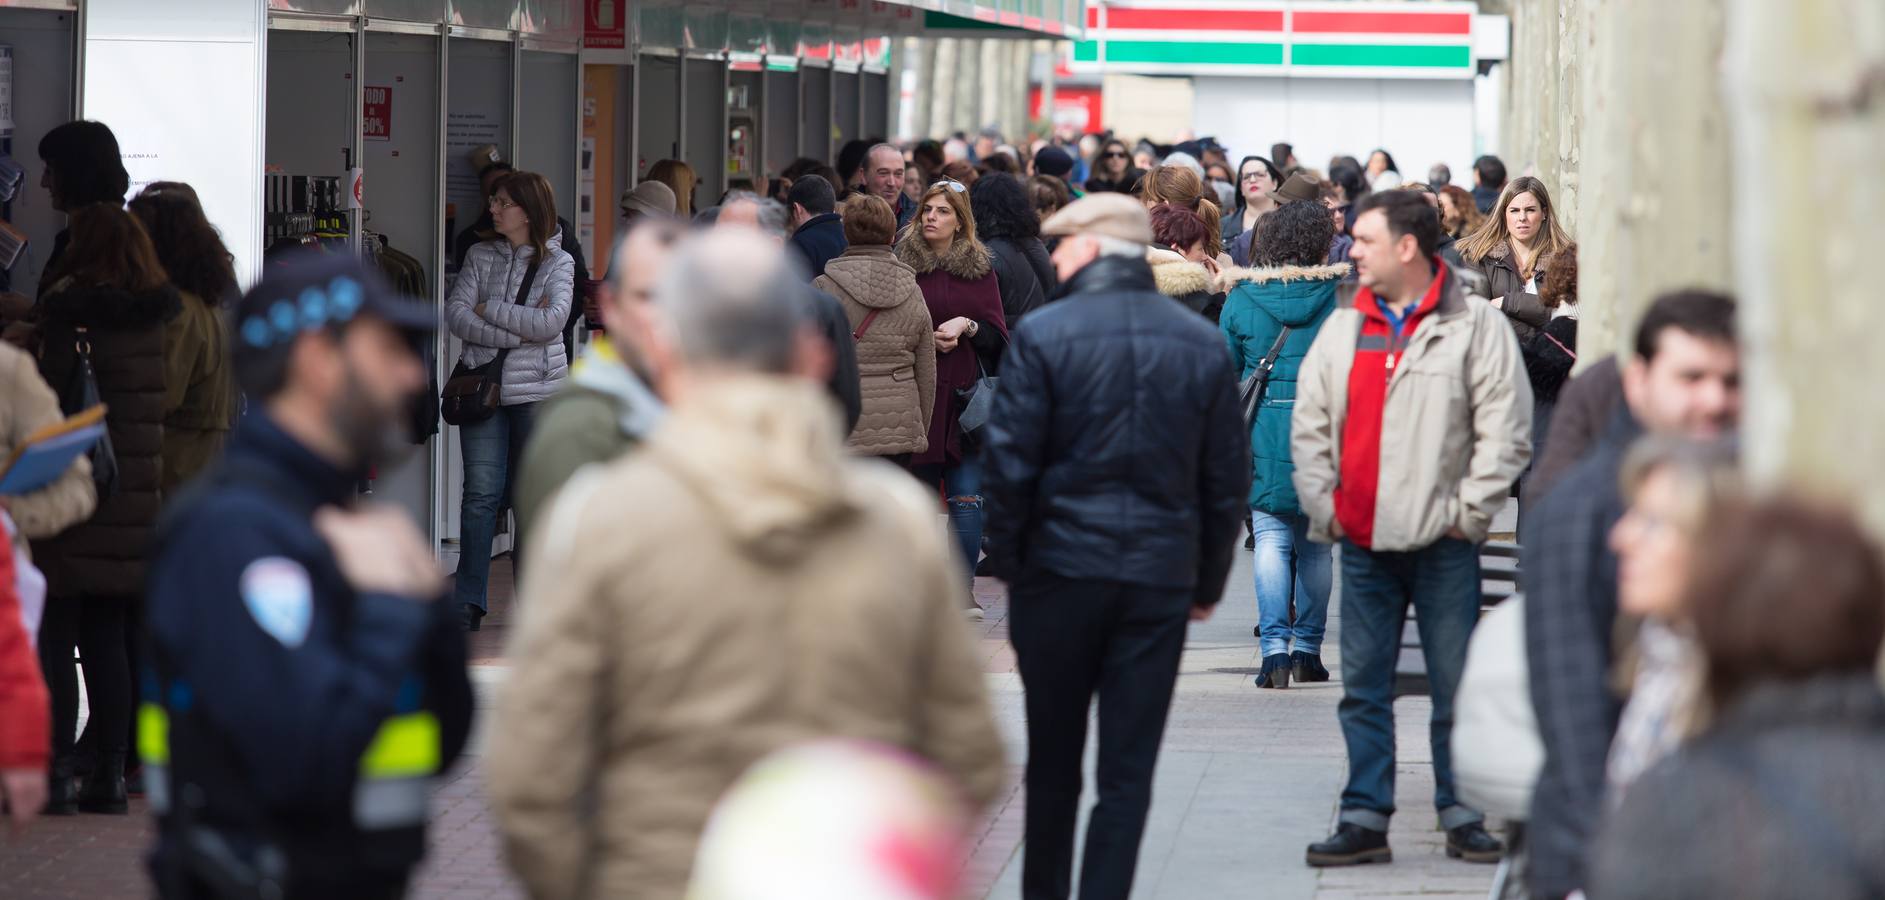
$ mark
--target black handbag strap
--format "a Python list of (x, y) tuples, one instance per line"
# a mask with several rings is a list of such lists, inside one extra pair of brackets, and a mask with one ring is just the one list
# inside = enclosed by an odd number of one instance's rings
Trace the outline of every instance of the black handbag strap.
[[(539, 267), (540, 259), (534, 257), (528, 265), (515, 300), (515, 304), (520, 306), (525, 305)], [(494, 379), (501, 381), (504, 362), (513, 348), (504, 348), (499, 351), (495, 359), (492, 371)]]
[(1284, 325), (1266, 355), (1257, 363), (1257, 369), (1267, 374), (1275, 366), (1284, 345), (1292, 329), (1291, 326)]

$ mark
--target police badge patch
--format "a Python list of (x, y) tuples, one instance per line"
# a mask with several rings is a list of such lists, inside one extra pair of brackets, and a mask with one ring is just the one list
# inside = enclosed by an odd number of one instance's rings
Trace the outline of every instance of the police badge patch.
[(282, 557), (266, 557), (250, 563), (242, 573), (239, 589), (245, 605), (255, 622), (266, 632), (286, 647), (296, 648), (305, 641), (310, 627), (312, 607), (312, 588), (308, 573), (298, 562)]

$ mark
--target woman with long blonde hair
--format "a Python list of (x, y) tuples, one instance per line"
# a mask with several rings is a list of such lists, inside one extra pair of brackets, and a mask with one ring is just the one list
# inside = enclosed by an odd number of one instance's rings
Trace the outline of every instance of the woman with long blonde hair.
[[(1207, 222), (1220, 222), (1223, 214), (1215, 201), (1209, 198), (1216, 193), (1210, 190), (1196, 171), (1184, 166), (1171, 166), (1161, 165), (1151, 170), (1141, 182), (1140, 198), (1148, 210), (1167, 204), (1196, 212)], [(1206, 238), (1205, 255), (1215, 260), (1223, 254), (1222, 235), (1214, 230)], [(1227, 267), (1231, 264), (1227, 258), (1218, 261), (1220, 266)]]
[(1486, 278), (1492, 302), (1506, 314), (1522, 342), (1531, 338), (1548, 323), (1553, 312), (1540, 301), (1539, 286), (1554, 256), (1572, 243), (1557, 221), (1546, 187), (1535, 177), (1523, 176), (1508, 182), (1491, 214), (1480, 229), (1458, 243), (1458, 249), (1464, 261)]
[[(949, 520), (967, 569), (964, 583), (972, 583), (980, 551), (983, 521), (980, 460), (972, 439), (965, 439), (960, 419), (974, 390), (980, 376), (995, 375), (1007, 343), (1007, 327), (998, 278), (989, 249), (979, 239), (968, 188), (957, 180), (945, 179), (929, 186), (920, 199), (916, 215), (902, 231), (895, 246), (895, 256), (913, 271), (934, 325), (935, 388), (926, 449), (913, 453), (909, 467), (918, 479), (947, 498)], [(965, 598), (965, 613), (978, 622), (984, 613), (971, 596)]]
[(655, 162), (649, 169), (643, 180), (661, 182), (672, 190), (676, 198), (675, 215), (684, 221), (690, 219), (694, 213), (694, 191), (699, 179), (694, 169), (686, 162), (675, 159), (663, 159)]

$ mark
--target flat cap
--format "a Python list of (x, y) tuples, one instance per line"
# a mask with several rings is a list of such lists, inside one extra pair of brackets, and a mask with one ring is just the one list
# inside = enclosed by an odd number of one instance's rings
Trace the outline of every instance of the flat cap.
[(1074, 202), (1047, 220), (1042, 226), (1042, 234), (1046, 236), (1088, 235), (1106, 237), (1142, 244), (1152, 243), (1152, 233), (1149, 215), (1141, 202), (1128, 195), (1116, 193), (1095, 193)]

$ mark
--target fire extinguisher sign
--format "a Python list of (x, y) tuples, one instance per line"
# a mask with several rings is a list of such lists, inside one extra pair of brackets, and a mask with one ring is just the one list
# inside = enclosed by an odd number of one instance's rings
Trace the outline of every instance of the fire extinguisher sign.
[(365, 140), (390, 141), (391, 100), (391, 87), (367, 86), (364, 91), (362, 134)]
[(585, 14), (584, 46), (593, 49), (616, 49), (626, 47), (626, 19), (623, 0), (584, 0)]

